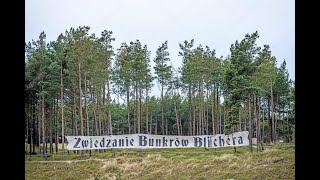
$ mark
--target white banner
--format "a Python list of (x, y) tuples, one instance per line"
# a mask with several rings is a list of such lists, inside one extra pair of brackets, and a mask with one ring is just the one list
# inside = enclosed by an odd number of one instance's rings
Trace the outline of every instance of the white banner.
[(143, 134), (112, 135), (108, 136), (66, 136), (68, 144), (67, 147), (68, 150), (80, 150), (99, 149), (122, 148), (188, 148), (203, 147), (212, 148), (227, 147), (244, 146), (248, 146), (249, 144), (248, 136), (249, 132), (247, 131), (242, 131), (227, 135), (222, 134), (210, 135), (188, 136), (159, 135)]

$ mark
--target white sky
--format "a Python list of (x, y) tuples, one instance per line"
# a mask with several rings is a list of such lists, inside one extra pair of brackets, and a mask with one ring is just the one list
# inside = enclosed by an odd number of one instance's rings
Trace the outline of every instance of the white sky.
[[(230, 53), (229, 49), (232, 43), (243, 39), (246, 33), (252, 33), (258, 30), (260, 37), (257, 41), (258, 45), (269, 44), (273, 55), (276, 57), (279, 65), (285, 59), (287, 63), (287, 67), (291, 79), (295, 80), (295, 2), (291, 0), (225, 0), (223, 1), (213, 0), (106, 0), (26, 0), (25, 7), (25, 41), (37, 40), (41, 31), (45, 31), (48, 42), (56, 39), (60, 33), (63, 33), (71, 28), (85, 25), (91, 27), (90, 32), (99, 36), (103, 30), (109, 30), (113, 31), (113, 37), (117, 40), (112, 44), (115, 50), (119, 48), (122, 42), (129, 42), (139, 39), (142, 44), (147, 44), (148, 48), (151, 52), (151, 57), (152, 67), (156, 50), (162, 43), (168, 40), (168, 46), (172, 65), (176, 67), (180, 67), (182, 60), (178, 55), (179, 49), (179, 44), (186, 40), (195, 39), (195, 46), (202, 44), (203, 46), (208, 45), (211, 49), (215, 49), (217, 57), (223, 56), (225, 57)], [(151, 95), (158, 95), (159, 91), (156, 81)]]

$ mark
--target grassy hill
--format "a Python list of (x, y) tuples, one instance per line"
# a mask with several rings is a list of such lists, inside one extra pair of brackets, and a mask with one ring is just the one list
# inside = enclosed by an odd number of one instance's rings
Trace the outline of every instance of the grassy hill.
[(233, 148), (203, 149), (205, 148), (165, 149), (131, 150), (117, 150), (115, 159), (111, 157), (111, 150), (107, 150), (103, 153), (93, 152), (92, 156), (81, 157), (81, 153), (77, 154), (71, 153), (66, 155), (66, 160), (62, 161), (60, 154), (50, 156), (48, 161), (44, 161), (44, 157), (32, 156), (33, 157), (26, 156), (26, 179), (110, 179), (221, 179), (295, 179), (295, 144), (279, 143), (278, 144), (267, 146), (265, 151), (249, 153), (247, 147), (238, 147), (236, 153)]

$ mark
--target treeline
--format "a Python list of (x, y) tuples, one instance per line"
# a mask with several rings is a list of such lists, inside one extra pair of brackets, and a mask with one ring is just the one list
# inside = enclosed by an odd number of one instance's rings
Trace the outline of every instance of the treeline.
[[(64, 153), (64, 136), (69, 135), (95, 136), (117, 134), (144, 133), (168, 135), (196, 135), (226, 133), (248, 130), (250, 138), (255, 137), (261, 149), (262, 143), (269, 143), (281, 140), (289, 141), (294, 138), (295, 108), (295, 87), (294, 82), (290, 80), (285, 61), (282, 62), (280, 67), (276, 67), (276, 58), (272, 55), (269, 45), (257, 46), (256, 41), (259, 37), (258, 32), (248, 34), (240, 41), (235, 41), (230, 48), (230, 54), (225, 57), (216, 57), (215, 50), (201, 45), (195, 47), (193, 39), (179, 44), (180, 49), (179, 54), (182, 58), (182, 66), (174, 68), (170, 64), (167, 40), (158, 47), (154, 60), (149, 58), (151, 54), (147, 46), (138, 40), (123, 44), (115, 51), (111, 44), (115, 39), (110, 31), (104, 30), (99, 37), (89, 31), (91, 27), (81, 26), (76, 29), (72, 28), (59, 35), (55, 41), (46, 42), (46, 34), (42, 31), (38, 40), (25, 43), (25, 128), (26, 141), (29, 145), (28, 153), (35, 153), (35, 147), (39, 147), (39, 153), (46, 155), (49, 147), (49, 153), (58, 153), (59, 138)], [(161, 97), (149, 96), (150, 92), (159, 84)], [(151, 68), (150, 61), (155, 61), (155, 66)], [(155, 73), (151, 73), (152, 68)]]

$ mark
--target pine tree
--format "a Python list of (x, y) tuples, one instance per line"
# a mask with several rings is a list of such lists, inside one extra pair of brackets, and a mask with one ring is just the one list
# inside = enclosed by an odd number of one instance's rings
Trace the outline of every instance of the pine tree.
[(161, 119), (162, 125), (161, 123), (162, 130), (162, 134), (164, 134), (164, 116), (163, 105), (164, 107), (163, 98), (164, 88), (167, 86), (172, 75), (172, 69), (171, 65), (169, 65), (165, 64), (171, 60), (168, 58), (169, 54), (168, 50), (167, 52), (168, 46), (167, 47), (168, 42), (166, 41), (157, 49), (156, 54), (156, 56), (154, 60), (154, 61), (156, 64), (154, 68), (156, 76), (156, 78), (160, 84), (161, 90)]

